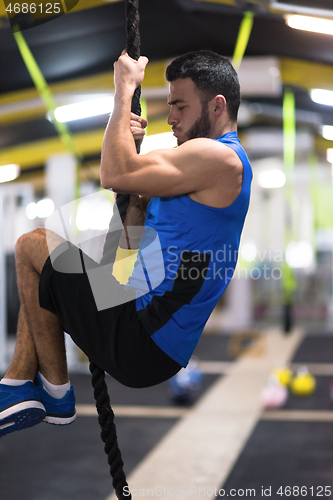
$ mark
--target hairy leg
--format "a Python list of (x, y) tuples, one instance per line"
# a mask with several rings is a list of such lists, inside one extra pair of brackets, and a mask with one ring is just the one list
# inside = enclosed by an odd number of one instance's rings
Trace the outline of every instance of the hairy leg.
[(18, 335), (15, 353), (11, 364), (4, 378), (27, 379), (34, 379), (38, 367), (40, 371), (48, 381), (54, 384), (63, 384), (68, 382), (68, 376), (64, 338), (64, 334), (58, 316), (40, 307), (38, 293), (40, 275), (45, 262), (50, 252), (64, 240), (56, 234), (48, 232), (48, 239), (46, 239), (46, 231), (41, 228), (24, 235), (19, 238), (16, 245), (16, 266), (18, 287), (21, 304), (21, 308), (18, 326)]
[(35, 347), (25, 319), (22, 307), (21, 306), (19, 314), (17, 330), (17, 337), (15, 350), (12, 362), (6, 373), (5, 378), (24, 380), (31, 380), (33, 381), (37, 371), (38, 363)]

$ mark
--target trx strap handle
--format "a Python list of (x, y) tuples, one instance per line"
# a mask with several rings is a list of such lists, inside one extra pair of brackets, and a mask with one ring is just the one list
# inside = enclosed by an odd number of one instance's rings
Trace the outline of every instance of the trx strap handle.
[[(115, 491), (118, 498), (122, 500), (130, 498), (129, 489), (123, 467), (124, 465), (119, 448), (114, 421), (114, 414), (110, 404), (110, 400), (105, 379), (105, 372), (94, 363), (90, 361), (90, 370), (92, 374), (92, 381), (98, 414), (98, 418), (101, 428), (101, 436), (102, 440), (105, 444), (104, 449), (108, 457), (108, 461)], [(138, 9), (139, 0), (125, 0), (126, 31), (127, 35), (127, 53), (133, 59), (138, 60), (140, 55), (139, 14)], [(101, 265), (108, 264), (112, 267), (115, 260), (118, 246), (122, 230), (119, 230), (119, 218), (116, 210), (115, 213), (111, 219), (103, 250), (103, 256), (100, 262)], [(116, 203), (122, 224), (124, 224), (126, 213), (131, 196), (127, 194), (117, 195)], [(141, 114), (140, 98), (141, 92), (141, 85), (135, 91), (132, 100), (131, 111), (140, 116)], [(136, 147), (138, 154), (140, 149), (140, 141), (136, 141)], [(126, 491), (126, 498), (124, 494)]]

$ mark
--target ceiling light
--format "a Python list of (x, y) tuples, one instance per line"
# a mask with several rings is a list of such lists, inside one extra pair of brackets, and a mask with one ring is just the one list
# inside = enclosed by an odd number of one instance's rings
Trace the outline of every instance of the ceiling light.
[(54, 113), (55, 117), (58, 122), (67, 122), (75, 120), (87, 118), (112, 112), (114, 104), (114, 99), (112, 95), (107, 97), (101, 97), (85, 101), (62, 106), (56, 108)]
[(19, 176), (20, 172), (20, 166), (16, 164), (10, 164), (6, 165), (0, 166), (0, 183), (8, 182), (11, 181), (15, 179)]
[(37, 216), (37, 204), (34, 202), (32, 202), (27, 205), (25, 212), (28, 219), (31, 220), (35, 219)]
[(45, 198), (41, 200), (36, 204), (36, 209), (37, 217), (40, 218), (44, 218), (48, 217), (53, 214), (55, 206), (52, 200), (48, 198)]
[(322, 128), (322, 133), (323, 137), (327, 140), (329, 140), (333, 141), (333, 126), (328, 125), (324, 125)]
[(107, 230), (109, 227), (110, 220), (113, 214), (113, 207), (111, 202), (107, 199), (93, 197), (89, 195), (79, 201), (76, 218), (76, 226), (81, 231), (85, 231), (89, 229), (96, 230)]
[(333, 148), (329, 148), (328, 150), (327, 148), (327, 161), (333, 165)]
[(306, 268), (311, 266), (313, 262), (313, 249), (310, 243), (306, 241), (301, 241), (295, 242), (291, 241), (288, 245), (286, 249), (286, 260), (288, 265), (292, 268)]
[(310, 92), (311, 99), (318, 104), (329, 105), (333, 106), (333, 91), (329, 90), (319, 89), (312, 89)]
[(54, 204), (52, 200), (48, 198), (44, 198), (37, 203), (33, 202), (29, 203), (26, 208), (25, 212), (28, 219), (32, 220), (36, 218), (36, 217), (41, 218), (45, 218), (51, 215), (54, 211)]
[(333, 21), (329, 19), (325, 19), (317, 17), (306, 16), (300, 15), (287, 15), (286, 18), (286, 22), (289, 27), (296, 29), (318, 33), (325, 34), (333, 35)]
[(286, 177), (284, 173), (280, 170), (267, 170), (269, 171), (260, 172), (258, 175), (258, 182), (261, 187), (266, 188), (278, 188), (284, 186), (284, 185), (286, 181)]

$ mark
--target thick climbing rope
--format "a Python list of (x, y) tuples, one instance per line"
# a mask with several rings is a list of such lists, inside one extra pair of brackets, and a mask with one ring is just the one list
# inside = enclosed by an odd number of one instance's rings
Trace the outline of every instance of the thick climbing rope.
[[(101, 429), (101, 437), (104, 444), (104, 450), (107, 455), (113, 484), (118, 499), (131, 498), (131, 495), (124, 495), (124, 491), (129, 491), (128, 486), (123, 468), (124, 465), (118, 443), (115, 424), (114, 423), (114, 414), (110, 404), (110, 400), (107, 387), (105, 380), (105, 372), (94, 363), (90, 362), (90, 370), (92, 374), (92, 382), (98, 415), (98, 419)], [(126, 490), (123, 489), (127, 486)]]
[[(105, 445), (104, 450), (107, 455), (114, 488), (118, 499), (131, 498), (123, 467), (124, 465), (118, 443), (113, 411), (110, 405), (110, 400), (105, 379), (105, 372), (93, 362), (90, 362), (90, 370), (92, 374), (92, 385), (94, 389), (94, 397), (95, 397), (99, 423), (101, 427), (101, 438)], [(126, 213), (130, 199), (130, 195), (123, 194), (117, 196), (116, 203), (119, 214), (115, 211), (110, 223), (103, 250), (103, 256), (100, 262), (101, 265), (108, 264), (112, 265), (114, 264), (120, 237), (122, 232), (119, 228), (119, 215), (123, 225), (126, 217)], [(138, 60), (140, 53), (139, 15), (138, 8), (139, 0), (125, 0), (126, 34), (127, 32), (127, 52), (133, 59)], [(141, 93), (140, 85), (135, 91), (133, 96), (131, 109), (134, 114), (141, 115), (140, 97)], [(139, 154), (140, 145), (139, 140), (136, 144), (137, 151)], [(127, 493), (125, 498), (124, 491)]]
[[(138, 8), (139, 0), (125, 0), (126, 31), (127, 35), (127, 52), (130, 57), (136, 60), (138, 60), (140, 53), (139, 13)], [(103, 251), (103, 256), (100, 262), (101, 265), (114, 263), (119, 242), (122, 230), (119, 230), (119, 217), (116, 210), (114, 217), (112, 217), (106, 238)], [(126, 194), (117, 195), (116, 204), (123, 225), (126, 217), (126, 213), (130, 200), (130, 196)], [(140, 103), (141, 89), (140, 85), (135, 91), (132, 100), (131, 111), (137, 115), (141, 116), (141, 107)], [(138, 154), (140, 150), (140, 141), (136, 141), (136, 147)]]

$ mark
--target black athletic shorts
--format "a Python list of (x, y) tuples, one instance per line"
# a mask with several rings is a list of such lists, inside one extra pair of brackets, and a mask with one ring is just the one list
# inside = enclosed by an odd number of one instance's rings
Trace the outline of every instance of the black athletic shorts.
[[(135, 298), (116, 306), (98, 311), (86, 271), (101, 266), (76, 247), (66, 242), (61, 244), (47, 260), (41, 274), (39, 288), (39, 298), (40, 306), (56, 314), (59, 318), (64, 331), (68, 333), (79, 348), (86, 354), (88, 358), (121, 383), (127, 386), (139, 388), (152, 386), (169, 379), (181, 369), (181, 365), (171, 358), (153, 341), (141, 322), (136, 311)], [(116, 296), (122, 296), (128, 293), (124, 286), (117, 281), (115, 277), (110, 274), (108, 278), (111, 289)], [(82, 262), (81, 272), (60, 272), (55, 269), (64, 269), (73, 270), (73, 267), (66, 265), (74, 260)]]

